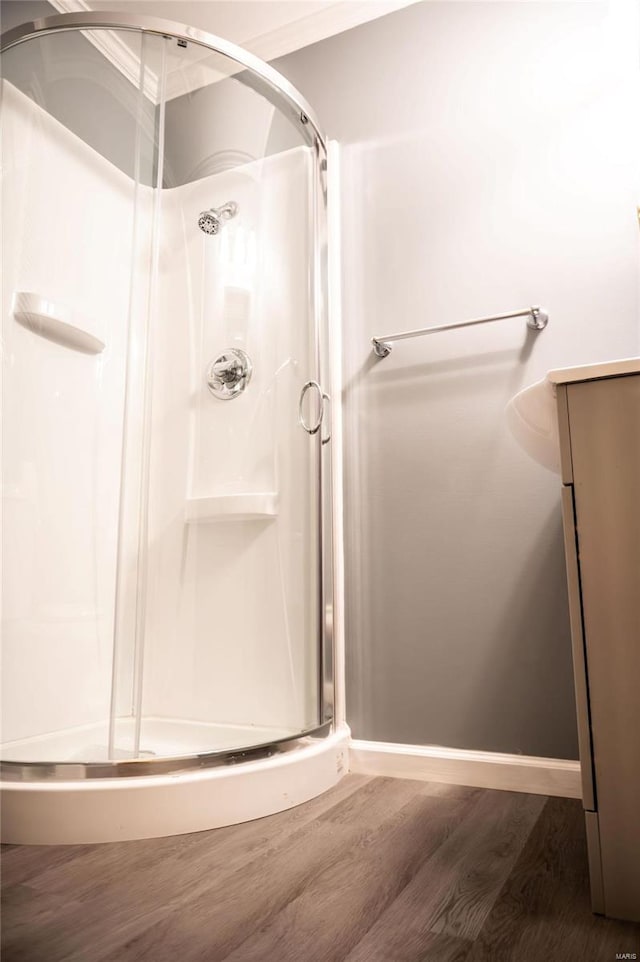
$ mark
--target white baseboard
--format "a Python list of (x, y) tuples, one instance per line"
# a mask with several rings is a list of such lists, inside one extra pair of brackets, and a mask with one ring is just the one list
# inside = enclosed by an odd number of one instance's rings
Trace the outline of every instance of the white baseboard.
[(578, 761), (467, 750), (451, 749), (434, 746), (420, 746), (358, 740), (351, 740), (349, 752), (351, 772), (379, 776), (386, 776), (440, 782), (477, 787), (574, 798), (581, 798), (580, 765)]

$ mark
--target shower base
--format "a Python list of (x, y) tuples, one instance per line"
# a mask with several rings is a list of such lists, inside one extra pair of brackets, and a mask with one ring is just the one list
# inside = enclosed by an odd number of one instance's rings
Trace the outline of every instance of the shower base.
[[(194, 755), (213, 752), (239, 751), (287, 738), (294, 738), (300, 733), (290, 728), (212, 723), (155, 717), (148, 717), (142, 721), (140, 744), (140, 756), (144, 758)], [(5, 743), (2, 747), (0, 756), (4, 761), (27, 762), (104, 762), (109, 760), (108, 747), (109, 731), (107, 722), (92, 725), (82, 726)], [(135, 757), (133, 750), (135, 731), (133, 718), (117, 719), (115, 730), (115, 750), (111, 759), (123, 760)]]
[[(4, 782), (0, 791), (2, 802), (1, 841), (20, 844), (85, 844), (159, 837), (206, 830), (247, 821), (283, 811), (316, 797), (335, 785), (348, 770), (349, 729), (345, 724), (326, 737), (304, 737), (290, 743), (271, 757), (217, 767), (179, 771), (170, 774), (90, 779), (79, 781), (51, 780)], [(257, 729), (251, 729), (254, 743)]]

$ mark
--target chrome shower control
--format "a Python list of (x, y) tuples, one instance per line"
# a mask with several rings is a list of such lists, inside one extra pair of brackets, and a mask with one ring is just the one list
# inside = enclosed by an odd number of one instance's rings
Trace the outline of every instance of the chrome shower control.
[(207, 386), (210, 392), (216, 397), (223, 400), (233, 399), (242, 393), (246, 388), (251, 378), (252, 372), (251, 360), (245, 352), (237, 348), (227, 349), (214, 360), (209, 366), (206, 373)]

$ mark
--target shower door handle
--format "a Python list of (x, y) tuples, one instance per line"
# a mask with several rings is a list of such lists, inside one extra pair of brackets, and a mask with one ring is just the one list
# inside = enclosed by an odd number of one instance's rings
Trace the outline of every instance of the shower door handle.
[[(331, 405), (331, 399), (330, 395), (323, 391), (322, 398), (322, 402), (323, 406), (322, 409), (321, 424), (324, 423), (324, 414), (325, 416), (326, 405)], [(328, 429), (326, 435), (321, 437), (321, 441), (322, 445), (325, 445), (331, 441), (331, 424), (329, 419)]]
[[(313, 435), (319, 431), (322, 423), (324, 412), (325, 396), (318, 382), (313, 379), (305, 383), (301, 391), (299, 400), (298, 417), (299, 423), (308, 434)], [(315, 424), (309, 425), (305, 419), (303, 409), (304, 402), (307, 392), (312, 388), (317, 392), (319, 403), (319, 412)]]

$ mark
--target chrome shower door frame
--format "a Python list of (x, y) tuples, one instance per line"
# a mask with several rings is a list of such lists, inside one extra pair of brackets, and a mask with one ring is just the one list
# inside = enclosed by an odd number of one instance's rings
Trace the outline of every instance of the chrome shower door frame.
[(108, 29), (150, 34), (195, 44), (227, 57), (257, 76), (277, 99), (278, 105), (300, 131), (310, 146), (317, 138), (326, 153), (326, 141), (314, 112), (306, 100), (286, 78), (260, 59), (237, 45), (217, 36), (190, 26), (156, 17), (99, 11), (60, 14), (34, 20), (7, 31), (1, 38), (0, 52), (4, 53), (13, 47), (34, 37), (65, 31), (100, 29)]

